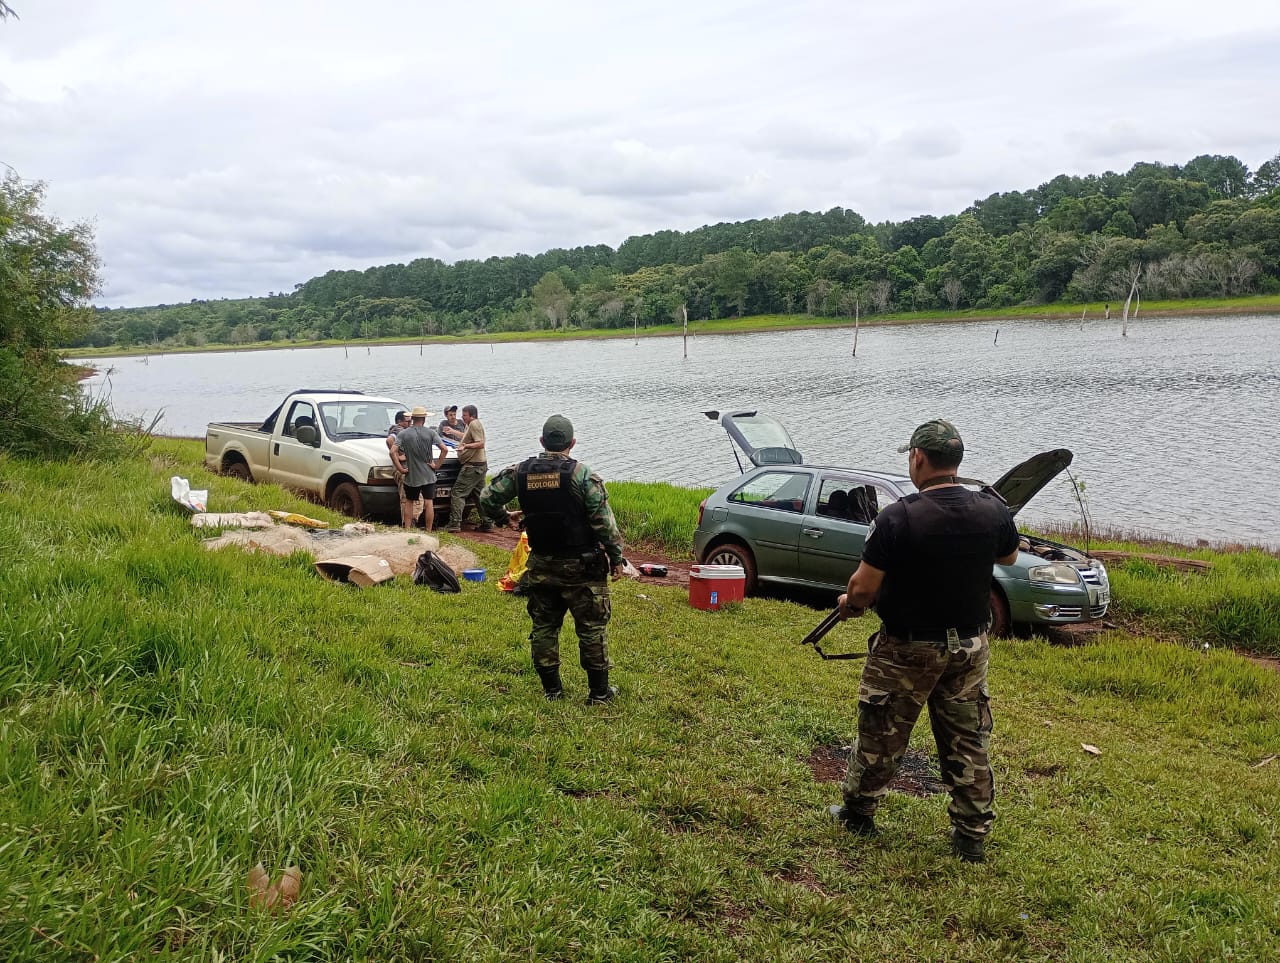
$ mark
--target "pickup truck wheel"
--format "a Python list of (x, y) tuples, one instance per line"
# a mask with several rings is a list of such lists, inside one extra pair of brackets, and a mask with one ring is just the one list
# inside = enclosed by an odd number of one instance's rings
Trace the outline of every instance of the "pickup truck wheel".
[(989, 595), (989, 601), (991, 617), (991, 626), (989, 630), (989, 635), (995, 637), (1006, 638), (1010, 636), (1012, 626), (1008, 602), (1000, 588), (992, 585)]
[(359, 489), (354, 482), (345, 482), (335, 486), (329, 497), (328, 506), (336, 512), (358, 519), (363, 517), (363, 505)]
[(744, 546), (735, 542), (729, 542), (717, 546), (708, 551), (704, 560), (705, 564), (726, 565), (736, 565), (742, 568), (745, 575), (744, 594), (751, 595), (755, 593), (757, 581), (756, 565), (751, 551)]
[(236, 460), (227, 464), (224, 470), (225, 475), (247, 482), (253, 482), (252, 475), (248, 465), (242, 461)]

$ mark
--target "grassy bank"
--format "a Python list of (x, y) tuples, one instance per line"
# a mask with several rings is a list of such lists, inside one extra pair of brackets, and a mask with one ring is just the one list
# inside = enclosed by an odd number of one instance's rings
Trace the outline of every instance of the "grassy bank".
[[(362, 339), (355, 341), (324, 340), (316, 341), (268, 341), (237, 345), (213, 344), (194, 347), (153, 346), (124, 349), (82, 348), (63, 349), (66, 358), (131, 356), (170, 353), (189, 353), (346, 346), (353, 349), (369, 345), (417, 344), (497, 343), (551, 340), (681, 336), (683, 326), (673, 323), (644, 327), (637, 333), (628, 328), (606, 329), (579, 328), (431, 336), (410, 341), (402, 338)], [(924, 322), (954, 322), (1009, 319), (1079, 319), (1083, 310), (1095, 323), (1103, 317), (1103, 305), (1095, 304), (1059, 304), (950, 311), (940, 310), (882, 314), (861, 318), (862, 326)], [(689, 322), (690, 335), (745, 333), (825, 327), (853, 327), (853, 318), (794, 315), (766, 315)], [(1193, 299), (1144, 302), (1141, 306), (1142, 316), (1217, 314), (1280, 314), (1280, 295), (1259, 295), (1224, 299)], [(1119, 324), (1122, 305), (1114, 305), (1111, 319)]]
[[(853, 728), (857, 664), (826, 665), (795, 644), (819, 614), (795, 603), (755, 599), (717, 614), (692, 611), (680, 591), (619, 582), (610, 641), (623, 698), (615, 708), (587, 710), (571, 642), (564, 649), (569, 702), (546, 704), (528, 665), (524, 607), (491, 584), (464, 583), (463, 596), (443, 597), (399, 580), (371, 590), (344, 588), (317, 578), (308, 559), (207, 552), (167, 494), (172, 473), (210, 489), (214, 509), (291, 508), (326, 514), (277, 491), (204, 475), (192, 443), (159, 441), (148, 456), (115, 465), (47, 465), (0, 459), (0, 557), (7, 583), (0, 614), (0, 945), (12, 959), (850, 960), (1182, 960), (1274, 958), (1280, 942), (1280, 759), (1280, 676), (1216, 648), (1206, 653), (1116, 632), (1082, 648), (1054, 648), (1038, 640), (996, 642), (992, 676), (1000, 814), (988, 864), (966, 867), (947, 855), (943, 799), (891, 793), (883, 810), (884, 838), (860, 842), (828, 825), (821, 811), (839, 792), (805, 765), (814, 749), (845, 745)], [(245, 876), (260, 859), (275, 874), (292, 862), (303, 868), (301, 900), (277, 916), (248, 907)], [(644, 506), (642, 490), (610, 489), (623, 518), (665, 514)], [(869, 618), (841, 628), (830, 641), (855, 648), (873, 627)], [(912, 746), (928, 751), (928, 727), (921, 725)], [(491, 571), (506, 558), (480, 547)]]

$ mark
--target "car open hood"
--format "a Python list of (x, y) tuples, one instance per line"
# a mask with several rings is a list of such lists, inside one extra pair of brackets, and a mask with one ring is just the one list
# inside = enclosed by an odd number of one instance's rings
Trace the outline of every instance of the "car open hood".
[(1061, 448), (1040, 453), (1028, 459), (1006, 473), (991, 486), (1006, 502), (1011, 514), (1015, 514), (1073, 461), (1073, 454), (1069, 449)]
[(776, 419), (753, 410), (740, 410), (731, 412), (705, 411), (705, 415), (722, 426), (735, 445), (756, 467), (768, 465), (802, 465), (802, 457), (785, 428)]

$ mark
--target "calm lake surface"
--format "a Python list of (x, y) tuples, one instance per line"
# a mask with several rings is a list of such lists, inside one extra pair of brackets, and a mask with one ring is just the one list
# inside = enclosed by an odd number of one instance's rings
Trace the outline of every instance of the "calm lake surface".
[[(532, 343), (343, 347), (94, 359), (100, 373), (84, 384), (96, 395), (107, 395), (118, 414), (148, 420), (161, 411), (160, 433), (201, 436), (209, 420), (246, 421), (264, 418), (291, 388), (355, 388), (424, 406), (439, 416), (446, 403), (476, 404), (487, 427), (492, 470), (536, 452), (543, 419), (559, 411), (572, 419), (580, 442), (575, 452), (609, 480), (664, 481), (687, 486), (716, 486), (738, 473), (728, 438), (701, 412), (755, 407), (784, 421), (808, 462), (904, 471), (906, 456), (895, 452), (918, 423), (939, 416), (956, 422), (966, 441), (965, 473), (991, 481), (1026, 457), (1047, 448), (1069, 447), (1095, 524), (1184, 539), (1280, 544), (1280, 500), (1265, 494), (1276, 472), (1280, 442), (1280, 317), (1139, 318), (1122, 338), (1119, 320), (981, 322), (862, 328), (855, 359), (852, 328), (690, 337), (685, 360), (680, 338)], [(1065, 473), (1036, 498), (1019, 517), (1022, 523), (1070, 523), (1080, 516)]]

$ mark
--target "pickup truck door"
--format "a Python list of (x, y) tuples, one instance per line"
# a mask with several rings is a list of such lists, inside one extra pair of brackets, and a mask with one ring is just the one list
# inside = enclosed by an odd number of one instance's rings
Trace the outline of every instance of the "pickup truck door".
[[(309, 401), (295, 400), (283, 418), (277, 421), (276, 432), (272, 440), (269, 465), (269, 477), (272, 482), (296, 490), (318, 493), (320, 481), (325, 475), (325, 458), (329, 457), (324, 451), (323, 430), (313, 405)], [(316, 428), (322, 447), (318, 448), (298, 441), (294, 434), (299, 424), (310, 424)]]

